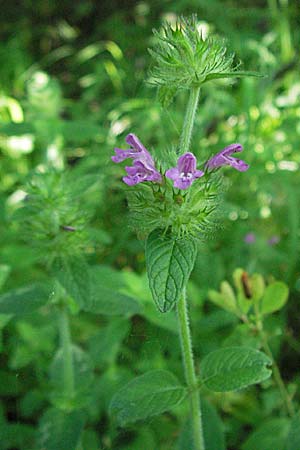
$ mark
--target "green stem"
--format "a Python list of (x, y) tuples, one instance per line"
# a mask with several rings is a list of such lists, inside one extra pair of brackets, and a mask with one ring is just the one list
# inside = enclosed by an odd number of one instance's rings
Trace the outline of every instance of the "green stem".
[(272, 362), (273, 366), (273, 376), (276, 383), (279, 389), (282, 399), (287, 411), (288, 415), (292, 417), (295, 413), (294, 406), (285, 385), (283, 380), (278, 366), (273, 356), (272, 352), (270, 348), (266, 334), (263, 327), (263, 323), (260, 317), (257, 307), (255, 309), (256, 324), (261, 340), (264, 351), (268, 355)]
[(189, 151), (190, 144), (195, 118), (197, 108), (198, 104), (200, 91), (200, 87), (192, 87), (190, 91), (190, 95), (186, 111), (183, 127), (180, 139), (179, 151), (181, 155), (182, 154)]
[(195, 371), (191, 337), (188, 314), (185, 289), (178, 303), (177, 307), (178, 321), (180, 333), (180, 338), (185, 374), (186, 380), (190, 393), (190, 397), (192, 420), (194, 443), (194, 450), (205, 450), (202, 422), (200, 402), (200, 396), (197, 387), (197, 379)]
[(74, 372), (73, 363), (72, 344), (70, 331), (69, 316), (67, 309), (63, 308), (60, 312), (60, 337), (61, 345), (63, 353), (63, 368), (64, 386), (67, 398), (72, 398), (74, 395)]

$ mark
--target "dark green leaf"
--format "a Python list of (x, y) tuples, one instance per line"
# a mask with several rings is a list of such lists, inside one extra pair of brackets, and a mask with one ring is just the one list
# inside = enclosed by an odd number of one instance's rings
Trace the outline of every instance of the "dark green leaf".
[(163, 370), (154, 370), (136, 378), (131, 381), (113, 396), (110, 406), (110, 414), (115, 417), (118, 423), (123, 426), (164, 412), (170, 409), (181, 402), (185, 395), (186, 391), (185, 387), (181, 386), (175, 376), (170, 372)]
[(88, 266), (86, 262), (83, 258), (73, 258), (71, 259), (64, 259), (61, 266), (59, 271), (56, 272), (56, 276), (58, 280), (65, 289), (70, 296), (74, 299), (80, 308), (84, 308), (89, 303), (91, 295), (90, 282), (90, 278)]
[(201, 365), (202, 369), (202, 379), (205, 385), (210, 389), (216, 392), (234, 391), (265, 380), (271, 376), (271, 370), (267, 367), (271, 364), (271, 360), (263, 353), (251, 348), (243, 347), (226, 347), (210, 353), (204, 358)]
[(299, 412), (292, 420), (290, 426), (289, 433), (288, 433), (286, 449), (284, 450), (295, 450), (299, 446), (300, 440), (300, 419)]
[[(125, 294), (120, 293), (115, 289), (106, 286), (111, 286), (111, 284), (106, 282), (104, 278), (102, 281), (101, 272), (99, 274), (96, 270), (90, 270), (90, 283), (91, 291), (89, 299), (84, 306), (84, 310), (97, 314), (114, 315), (133, 315), (139, 313), (141, 310), (140, 304), (133, 298)], [(116, 277), (116, 288), (118, 288), (119, 281)]]
[[(289, 420), (285, 418), (277, 418), (269, 421), (261, 426), (253, 432), (242, 446), (242, 450), (285, 450), (284, 444), (288, 433), (289, 427)], [(298, 449), (298, 441), (296, 447), (293, 447), (294, 450)]]
[(197, 248), (195, 240), (188, 238), (176, 239), (170, 236), (164, 236), (160, 230), (154, 230), (149, 236), (146, 243), (146, 260), (149, 285), (155, 302), (158, 308), (162, 312), (166, 312), (170, 311), (179, 299), (192, 271), (197, 253)]
[(40, 284), (34, 284), (25, 287), (10, 291), (0, 296), (0, 314), (7, 314), (20, 315), (30, 313), (36, 310), (42, 306), (46, 304), (49, 299), (50, 293), (50, 289), (46, 285)]
[(52, 450), (70, 450), (76, 449), (80, 440), (85, 420), (85, 414), (81, 411), (75, 411), (68, 413), (54, 408), (47, 411), (41, 419), (38, 431), (37, 443), (39, 449)]

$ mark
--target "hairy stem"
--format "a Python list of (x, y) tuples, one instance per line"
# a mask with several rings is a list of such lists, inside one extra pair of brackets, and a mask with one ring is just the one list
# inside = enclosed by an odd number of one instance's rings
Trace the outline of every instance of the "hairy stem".
[(180, 139), (179, 150), (180, 154), (182, 154), (189, 151), (193, 127), (194, 125), (195, 117), (198, 104), (200, 91), (200, 87), (192, 87), (190, 91), (190, 95), (186, 111), (183, 127)]
[(202, 422), (200, 402), (200, 396), (197, 387), (197, 379), (195, 371), (191, 337), (188, 314), (186, 298), (186, 291), (184, 290), (177, 306), (178, 322), (179, 326), (181, 347), (186, 380), (190, 393), (191, 412), (194, 441), (194, 450), (205, 450)]
[(270, 348), (266, 334), (263, 327), (263, 323), (256, 307), (255, 309), (256, 325), (260, 336), (262, 345), (265, 352), (269, 357), (272, 361), (273, 367), (273, 376), (276, 383), (278, 387), (284, 404), (287, 411), (288, 415), (292, 417), (295, 413), (295, 409), (289, 394), (287, 390), (283, 380), (278, 366), (273, 356), (272, 352)]
[(73, 363), (72, 344), (70, 330), (69, 319), (69, 315), (67, 309), (63, 308), (60, 312), (60, 321), (59, 325), (60, 327), (60, 336), (61, 346), (63, 353), (63, 370), (64, 386), (67, 397), (72, 398), (74, 394), (74, 372)]

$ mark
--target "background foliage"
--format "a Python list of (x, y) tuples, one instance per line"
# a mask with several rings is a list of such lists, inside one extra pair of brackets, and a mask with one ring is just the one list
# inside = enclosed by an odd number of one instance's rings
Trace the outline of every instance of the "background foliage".
[[(224, 225), (208, 243), (202, 244), (188, 290), (194, 337), (196, 361), (222, 346), (243, 344), (258, 349), (257, 336), (247, 331), (232, 312), (223, 310), (211, 301), (223, 280), (232, 281), (232, 273), (239, 266), (251, 274), (259, 272), (268, 284), (277, 279), (288, 285), (290, 294), (287, 306), (264, 320), (269, 341), (289, 391), (299, 403), (299, 291), (300, 151), (299, 6), (297, 1), (267, 1), (203, 0), (147, 1), (35, 1), (9, 2), (2, 8), (0, 56), (0, 286), (2, 293), (0, 300), (0, 425), (0, 449), (115, 449), (121, 450), (190, 449), (187, 404), (179, 402), (170, 413), (122, 428), (109, 415), (109, 404), (118, 387), (149, 370), (170, 370), (183, 382), (175, 314), (159, 314), (152, 301), (145, 274), (144, 243), (138, 240), (130, 227), (125, 197), (126, 189), (120, 182), (122, 168), (110, 163), (113, 146), (124, 147), (124, 137), (129, 131), (137, 134), (148, 149), (160, 155), (163, 149), (177, 144), (187, 98), (184, 91), (164, 110), (160, 105), (155, 90), (144, 83), (151, 61), (147, 48), (153, 43), (152, 27), (159, 28), (164, 18), (174, 22), (178, 14), (197, 13), (204, 29), (228, 39), (229, 46), (245, 63), (245, 69), (259, 71), (266, 76), (261, 79), (246, 79), (235, 82), (221, 81), (203, 86), (193, 140), (192, 150), (201, 161), (233, 141), (245, 146), (244, 158), (252, 167), (242, 176), (231, 171), (223, 204)], [(208, 449), (276, 450), (297, 449), (291, 443), (295, 435), (285, 444), (290, 426), (274, 383), (269, 379), (259, 387), (253, 387), (241, 392), (213, 394), (204, 390), (205, 433), (210, 443)], [(71, 333), (75, 366), (76, 399), (71, 405), (63, 391), (59, 334), (61, 297), (65, 297), (71, 310)], [(266, 307), (270, 313), (281, 308), (271, 308), (271, 299)], [(299, 427), (299, 419), (296, 415), (293, 422)]]

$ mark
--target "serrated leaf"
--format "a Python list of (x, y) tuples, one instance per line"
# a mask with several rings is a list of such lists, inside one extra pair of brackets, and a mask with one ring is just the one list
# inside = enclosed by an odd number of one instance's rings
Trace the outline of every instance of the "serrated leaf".
[(88, 266), (86, 262), (83, 258), (75, 258), (69, 259), (65, 258), (62, 262), (60, 269), (56, 273), (56, 277), (60, 283), (64, 288), (69, 295), (74, 299), (80, 308), (82, 308), (89, 303), (90, 299), (91, 292), (90, 285), (90, 276)]
[[(265, 423), (252, 433), (245, 443), (242, 446), (242, 450), (283, 450), (285, 449), (284, 445), (288, 431), (289, 427), (289, 420), (285, 418), (277, 418)], [(296, 447), (293, 447), (293, 450), (297, 450), (299, 442), (298, 441)]]
[(261, 301), (260, 310), (262, 314), (270, 314), (281, 309), (286, 303), (288, 299), (289, 291), (287, 285), (282, 282), (277, 281), (267, 286), (267, 287)]
[(265, 380), (271, 376), (271, 371), (268, 367), (272, 363), (269, 357), (263, 353), (254, 349), (245, 347), (227, 347), (215, 351), (208, 354), (203, 360), (201, 365), (202, 369), (202, 380), (205, 385), (213, 391), (218, 392), (234, 391)]
[(47, 303), (49, 299), (50, 294), (50, 290), (48, 286), (41, 284), (36, 283), (28, 286), (10, 291), (0, 296), (0, 314), (8, 314), (19, 315), (31, 313)]
[(158, 308), (162, 312), (166, 312), (170, 311), (179, 299), (193, 269), (197, 252), (197, 248), (195, 240), (187, 237), (181, 239), (177, 239), (171, 236), (163, 236), (161, 230), (154, 230), (149, 236), (146, 243), (146, 261), (149, 284), (153, 298)]
[(37, 442), (37, 446), (39, 449), (56, 450), (67, 450), (76, 449), (80, 440), (85, 420), (85, 414), (81, 411), (75, 411), (68, 413), (54, 408), (47, 411), (43, 416), (40, 422), (38, 431)]
[(163, 370), (153, 370), (132, 380), (124, 387), (113, 396), (110, 406), (110, 414), (115, 417), (117, 421), (121, 426), (154, 416), (164, 412), (179, 404), (185, 396), (186, 390), (184, 386), (180, 385), (176, 377), (170, 372)]

